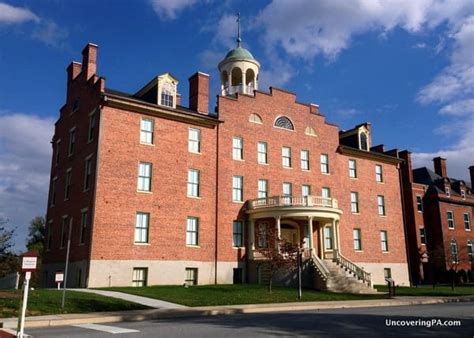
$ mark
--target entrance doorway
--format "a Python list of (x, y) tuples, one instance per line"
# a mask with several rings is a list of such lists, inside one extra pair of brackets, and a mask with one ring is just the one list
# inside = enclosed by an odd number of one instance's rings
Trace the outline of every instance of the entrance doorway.
[(294, 245), (298, 245), (300, 240), (299, 231), (300, 230), (296, 227), (288, 224), (281, 224), (281, 239), (285, 241)]

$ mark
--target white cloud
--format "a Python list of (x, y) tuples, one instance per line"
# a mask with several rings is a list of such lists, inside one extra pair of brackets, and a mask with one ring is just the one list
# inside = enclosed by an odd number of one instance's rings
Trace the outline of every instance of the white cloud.
[(445, 106), (440, 110), (440, 114), (444, 115), (461, 116), (470, 116), (474, 115), (474, 98), (469, 98), (471, 99), (460, 100), (453, 103)]
[(49, 21), (43, 21), (42, 24), (38, 25), (32, 35), (32, 37), (44, 43), (49, 46), (56, 47), (62, 47), (68, 35), (67, 30), (58, 26), (55, 22)]
[(19, 7), (15, 7), (4, 3), (0, 3), (0, 24), (17, 24), (29, 21), (38, 22), (40, 21), (40, 18), (28, 9)]
[(154, 11), (159, 15), (161, 19), (176, 19), (178, 14), (183, 10), (193, 5), (198, 1), (194, 0), (150, 0), (152, 6)]
[(44, 215), (46, 210), (51, 154), (51, 146), (50, 141), (53, 134), (54, 123), (52, 119), (17, 113), (0, 113), (0, 214), (9, 219), (11, 224), (17, 227), (17, 244), (23, 246), (27, 233), (27, 227), (31, 219), (38, 215)]

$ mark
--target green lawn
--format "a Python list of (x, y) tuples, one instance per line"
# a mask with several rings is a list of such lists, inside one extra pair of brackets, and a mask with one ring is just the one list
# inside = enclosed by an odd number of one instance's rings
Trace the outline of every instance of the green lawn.
[[(434, 288), (430, 285), (422, 285), (424, 286), (412, 287), (396, 287), (396, 296), (457, 296), (474, 295), (474, 286), (455, 286), (454, 292), (451, 288), (451, 286), (437, 286)], [(388, 289), (386, 285), (376, 285), (375, 287), (378, 291), (383, 292), (388, 292)]]
[[(297, 290), (293, 288), (274, 287), (272, 293), (268, 292), (266, 286), (258, 285), (208, 285), (204, 286), (192, 286), (185, 288), (182, 286), (158, 286), (142, 287), (138, 288), (134, 287), (114, 287), (103, 290), (117, 291), (163, 300), (189, 306), (202, 306), (225, 305), (273, 303), (293, 302), (297, 302)], [(386, 295), (369, 295), (345, 294), (317, 291), (309, 289), (304, 289), (302, 301), (321, 301), (350, 300), (371, 299), (384, 298)]]
[[(143, 309), (148, 308), (141, 305), (103, 296), (81, 292), (67, 291), (65, 307), (64, 311), (60, 310), (62, 295), (62, 291), (51, 289), (36, 289), (29, 292), (27, 311), (27, 316), (67, 313), (80, 313), (110, 311), (119, 311)], [(16, 317), (18, 314), (22, 294), (21, 290), (14, 291), (2, 290), (0, 293), (0, 318)]]

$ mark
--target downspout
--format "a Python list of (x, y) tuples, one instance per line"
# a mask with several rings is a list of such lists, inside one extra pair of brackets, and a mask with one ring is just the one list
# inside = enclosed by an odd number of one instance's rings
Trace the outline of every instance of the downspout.
[(219, 189), (218, 190), (219, 184), (219, 127), (220, 123), (217, 123), (216, 128), (216, 164), (215, 187), (215, 200), (216, 198), (215, 207), (215, 260), (214, 264), (215, 276), (214, 284), (217, 284), (218, 277), (217, 273), (218, 265), (218, 221)]

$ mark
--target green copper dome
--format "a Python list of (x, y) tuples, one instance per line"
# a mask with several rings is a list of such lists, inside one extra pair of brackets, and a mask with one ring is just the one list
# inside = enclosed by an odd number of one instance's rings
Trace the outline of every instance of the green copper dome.
[(239, 46), (229, 51), (225, 57), (225, 59), (248, 59), (255, 60), (255, 59), (251, 53), (246, 49), (243, 48)]

